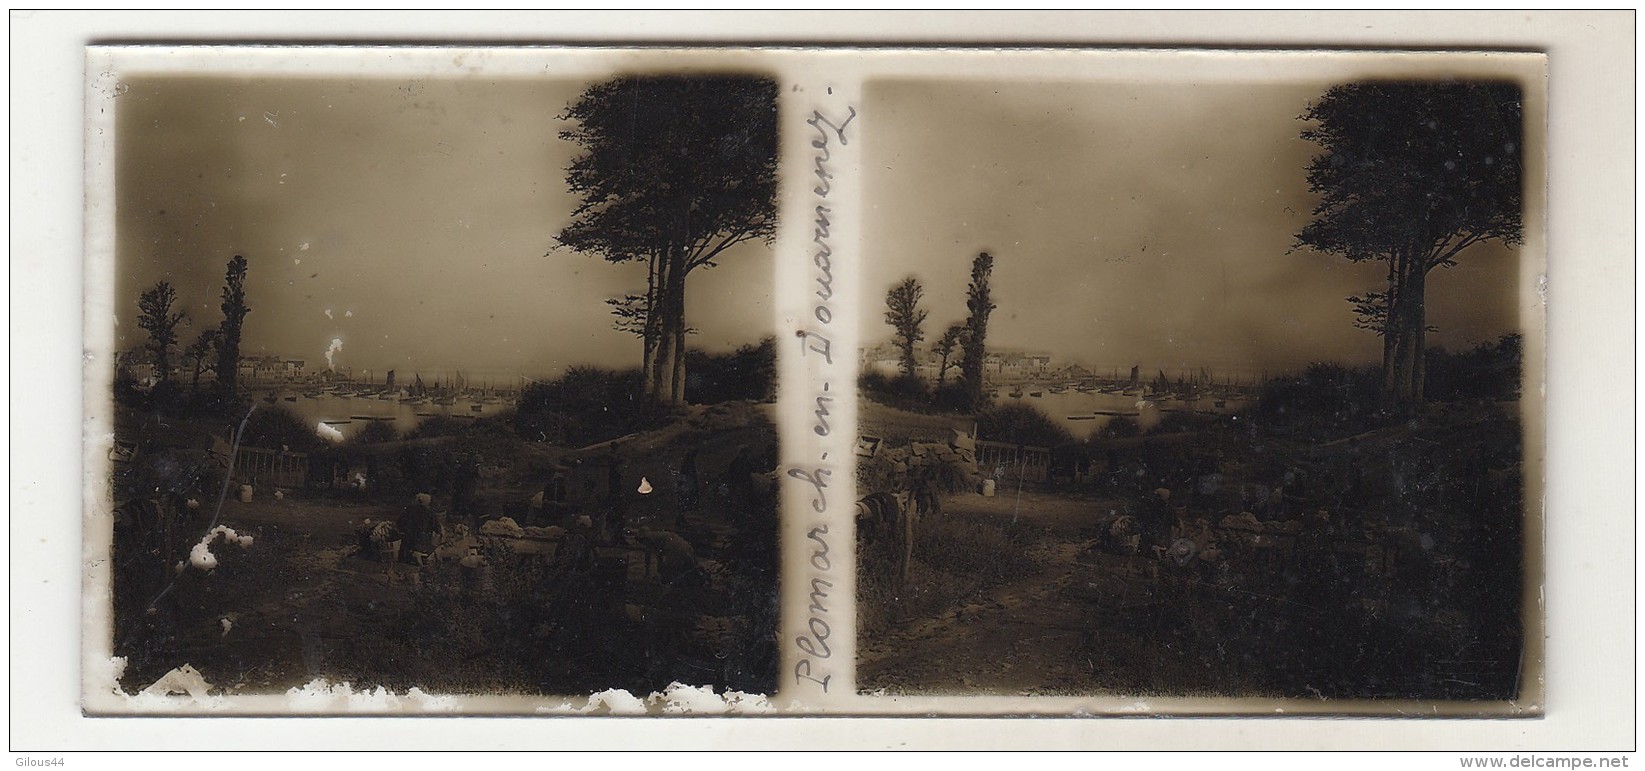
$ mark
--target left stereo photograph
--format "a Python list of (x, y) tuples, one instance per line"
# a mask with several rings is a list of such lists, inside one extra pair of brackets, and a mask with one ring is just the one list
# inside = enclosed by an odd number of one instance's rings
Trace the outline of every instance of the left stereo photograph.
[(434, 49), (369, 56), (360, 50), (93, 48), (88, 113), (86, 711), (339, 712), (375, 693), (378, 707), (488, 713), (645, 711), (644, 695), (686, 688), (732, 712), (761, 709), (776, 686), (778, 595), (773, 239), (777, 225), (778, 80), (716, 52), (491, 51), (473, 60)]

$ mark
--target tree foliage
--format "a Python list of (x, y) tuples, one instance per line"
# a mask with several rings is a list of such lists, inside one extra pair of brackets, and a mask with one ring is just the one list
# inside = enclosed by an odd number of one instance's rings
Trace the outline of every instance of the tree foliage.
[(638, 261), (647, 265), (647, 287), (642, 299), (613, 305), (620, 324), (638, 329), (644, 343), (643, 391), (657, 402), (683, 404), (685, 391), (685, 288), (689, 272), (712, 265), (730, 248), (747, 242), (771, 242), (776, 225), (776, 83), (770, 79), (742, 76), (669, 75), (621, 77), (589, 87), (560, 117), (574, 124), (558, 134), (584, 150), (567, 168), (567, 188), (581, 200), (556, 240), (561, 246), (615, 263)]
[(1064, 426), (1030, 405), (1018, 403), (1012, 403), (988, 408), (977, 413), (977, 433), (979, 437), (991, 441), (1043, 447), (1057, 447), (1073, 442), (1074, 438)]
[(776, 343), (774, 337), (767, 336), (758, 343), (741, 346), (732, 352), (716, 354), (693, 349), (687, 352), (688, 365), (687, 396), (692, 404), (712, 404), (735, 400), (770, 401), (776, 397)]
[(1482, 343), (1467, 351), (1452, 353), (1436, 348), (1427, 350), (1428, 389), (1433, 398), (1448, 401), (1475, 400), (1518, 400), (1521, 392), (1522, 353), (1523, 341), (1521, 335), (1515, 333), (1502, 336), (1496, 341)]
[(223, 316), (216, 339), (218, 358), (216, 377), (224, 397), (232, 398), (236, 392), (241, 339), (245, 317), (252, 310), (246, 303), (245, 283), (248, 265), (245, 256), (235, 255), (227, 263), (224, 286), (221, 292), (221, 309)]
[(194, 341), (185, 348), (183, 355), (192, 371), (191, 393), (199, 391), (199, 379), (207, 365), (207, 360), (216, 349), (220, 328), (209, 328), (201, 331)]
[(967, 295), (968, 316), (963, 336), (964, 355), (961, 365), (961, 372), (972, 409), (980, 409), (985, 406), (983, 368), (986, 352), (986, 340), (988, 320), (991, 313), (996, 307), (991, 298), (991, 276), (994, 258), (987, 252), (982, 252), (973, 261)]
[(900, 353), (900, 365), (904, 376), (914, 376), (916, 370), (915, 345), (924, 339), (922, 328), (928, 312), (918, 307), (923, 295), (923, 288), (917, 279), (911, 276), (887, 290), (885, 320), (893, 329), (893, 341)]
[(163, 279), (141, 294), (138, 302), (140, 314), (137, 321), (139, 327), (149, 333), (149, 347), (154, 357), (157, 377), (161, 383), (170, 380), (170, 350), (178, 341), (177, 327), (187, 315), (183, 311), (173, 312), (172, 308), (177, 298), (175, 287)]
[(943, 388), (947, 371), (954, 363), (952, 359), (953, 355), (959, 347), (966, 330), (965, 326), (961, 324), (955, 324), (948, 327), (937, 343), (933, 346), (933, 350), (940, 358), (937, 384), (939, 390)]
[(1514, 246), (1522, 242), (1522, 125), (1521, 88), (1506, 82), (1359, 82), (1332, 87), (1300, 117), (1311, 124), (1300, 135), (1325, 150), (1306, 167), (1308, 188), (1321, 197), (1310, 222), (1297, 234), (1296, 247), (1338, 255), (1355, 262), (1378, 260), (1388, 263), (1387, 291), (1350, 298), (1362, 325), (1380, 326), (1384, 339), (1384, 393), (1394, 403), (1423, 399), (1426, 276), (1434, 268), (1451, 266), (1464, 250), (1491, 240)]
[(613, 318), (613, 328), (621, 332), (626, 332), (642, 338), (646, 336), (646, 321), (648, 317), (649, 298), (644, 295), (626, 294), (619, 298), (606, 299), (606, 304), (610, 307)]
[(585, 366), (574, 366), (553, 381), (532, 383), (523, 390), (513, 420), (513, 429), (523, 439), (573, 447), (580, 447), (655, 428), (666, 418), (666, 408), (643, 397), (638, 387), (641, 374), (636, 370), (615, 370)]

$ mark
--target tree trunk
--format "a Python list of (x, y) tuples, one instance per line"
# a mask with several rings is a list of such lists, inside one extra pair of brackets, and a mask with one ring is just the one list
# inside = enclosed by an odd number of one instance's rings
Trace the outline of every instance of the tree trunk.
[(1400, 267), (1398, 291), (1390, 298), (1388, 330), (1393, 339), (1391, 349), (1392, 365), (1387, 371), (1386, 395), (1392, 407), (1422, 402), (1424, 367), (1425, 315), (1424, 300), (1426, 265), (1419, 259), (1405, 259)]
[(675, 359), (678, 355), (677, 348), (677, 337), (672, 334), (672, 318), (669, 314), (669, 301), (665, 299), (657, 308), (663, 315), (658, 324), (658, 338), (654, 348), (654, 354), (649, 364), (646, 396), (658, 403), (668, 403), (671, 397), (672, 374), (675, 368)]
[(677, 406), (684, 405), (685, 353), (684, 294), (685, 265), (683, 256), (669, 255), (663, 273), (656, 285), (656, 301), (649, 313), (655, 317), (656, 340), (654, 355), (649, 358), (645, 380), (645, 395), (656, 403)]
[(1425, 286), (1428, 269), (1426, 264), (1417, 264), (1413, 269), (1411, 280), (1406, 289), (1406, 293), (1410, 307), (1408, 313), (1411, 323), (1412, 356), (1413, 360), (1408, 400), (1412, 403), (1422, 403), (1425, 399), (1426, 359), (1426, 337)]
[(646, 299), (646, 315), (642, 329), (643, 352), (642, 381), (642, 394), (649, 398), (656, 398), (660, 380), (657, 367), (662, 334), (663, 304), (660, 288), (660, 276), (666, 269), (666, 256), (653, 255), (648, 264), (648, 283)]
[(682, 254), (671, 267), (669, 279), (669, 291), (672, 298), (670, 322), (674, 346), (674, 356), (671, 367), (666, 373), (669, 383), (667, 403), (672, 406), (683, 406), (685, 402), (685, 369), (686, 347), (685, 302), (685, 281), (686, 273), (685, 258)]
[(1398, 293), (1398, 277), (1396, 261), (1390, 258), (1389, 273), (1387, 281), (1387, 289), (1384, 301), (1387, 305), (1387, 310), (1382, 321), (1382, 333), (1383, 353), (1382, 364), (1386, 388), (1396, 352), (1395, 339), (1392, 322), (1392, 305)]
[(683, 318), (677, 324), (675, 332), (677, 354), (675, 360), (675, 368), (673, 372), (671, 397), (670, 404), (677, 406), (683, 406), (686, 402), (686, 333)]
[(155, 346), (157, 374), (158, 374), (158, 382), (164, 382), (170, 379), (169, 355), (165, 347), (161, 346)]

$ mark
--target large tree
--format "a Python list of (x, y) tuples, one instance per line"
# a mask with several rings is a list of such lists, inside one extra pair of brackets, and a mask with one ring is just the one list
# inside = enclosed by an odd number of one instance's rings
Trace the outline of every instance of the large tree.
[(982, 252), (973, 261), (967, 295), (968, 316), (963, 337), (964, 354), (961, 364), (961, 373), (969, 402), (974, 410), (985, 407), (983, 370), (986, 353), (986, 342), (988, 319), (995, 306), (991, 298), (991, 278), (993, 258), (988, 252)]
[(186, 313), (171, 311), (177, 297), (175, 289), (169, 282), (162, 280), (141, 294), (138, 304), (139, 308), (138, 326), (149, 333), (149, 348), (153, 355), (159, 381), (164, 382), (170, 380), (170, 350), (178, 341), (177, 327), (185, 317)]
[(240, 255), (235, 255), (227, 263), (224, 286), (221, 292), (221, 309), (223, 316), (216, 339), (218, 358), (216, 378), (223, 395), (231, 399), (236, 392), (241, 339), (245, 318), (251, 309), (246, 305), (245, 282), (247, 271), (247, 259)]
[(558, 134), (584, 150), (567, 168), (567, 188), (581, 199), (570, 221), (556, 237), (560, 245), (616, 263), (636, 261), (647, 265), (647, 282), (644, 297), (618, 309), (632, 311), (643, 341), (643, 387), (646, 394), (665, 404), (683, 404), (685, 394), (686, 278), (695, 268), (711, 267), (730, 247), (749, 242), (771, 243), (776, 223), (776, 83), (769, 79), (744, 76), (671, 75), (621, 77), (589, 87), (560, 117), (574, 124)]
[(887, 307), (884, 317), (886, 322), (893, 328), (893, 342), (899, 350), (901, 368), (904, 375), (912, 377), (916, 371), (915, 345), (924, 339), (922, 328), (928, 312), (918, 307), (923, 295), (923, 288), (917, 279), (910, 276), (888, 290), (885, 300)]
[(1311, 124), (1300, 135), (1324, 149), (1307, 167), (1308, 188), (1321, 197), (1311, 221), (1297, 236), (1296, 246), (1341, 256), (1356, 262), (1376, 260), (1387, 263), (1386, 291), (1350, 298), (1361, 324), (1379, 328), (1384, 344), (1384, 393), (1390, 404), (1420, 402), (1423, 398), (1427, 278), (1435, 268), (1450, 267), (1467, 248), (1494, 240), (1511, 246), (1522, 242), (1522, 111), (1520, 86), (1503, 82), (1359, 82), (1332, 87), (1300, 117)]

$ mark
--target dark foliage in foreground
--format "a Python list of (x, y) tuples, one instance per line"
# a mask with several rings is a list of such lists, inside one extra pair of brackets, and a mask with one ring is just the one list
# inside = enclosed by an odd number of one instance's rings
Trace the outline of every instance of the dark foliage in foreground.
[(697, 404), (712, 404), (734, 400), (771, 401), (775, 396), (775, 375), (776, 359), (774, 338), (766, 337), (756, 344), (745, 345), (730, 353), (716, 354), (695, 350), (688, 351), (686, 362), (686, 397), (689, 402)]
[[(1338, 364), (1315, 363), (1300, 374), (1270, 380), (1249, 417), (1264, 426), (1291, 431), (1316, 439), (1363, 431), (1398, 420), (1404, 413), (1379, 408), (1383, 374), (1377, 366), (1349, 367)], [(1510, 334), (1494, 342), (1481, 344), (1466, 352), (1454, 354), (1435, 348), (1427, 352), (1430, 399), (1437, 402), (1484, 400), (1496, 401), (1517, 399), (1520, 391), (1521, 338)]]
[(959, 381), (949, 381), (935, 388), (919, 377), (906, 375), (890, 375), (869, 371), (859, 376), (858, 385), (862, 396), (900, 410), (925, 414), (970, 414), (969, 397), (963, 383)]
[(522, 393), (514, 421), (514, 429), (523, 439), (576, 447), (587, 446), (658, 426), (669, 414), (666, 408), (641, 395), (642, 378), (639, 370), (615, 370), (577, 365), (556, 380), (532, 384)]
[(362, 444), (377, 444), (394, 441), (399, 438), (398, 433), (392, 424), (385, 421), (372, 421), (353, 437), (354, 442)]
[(1300, 435), (1315, 438), (1334, 437), (1365, 430), (1388, 420), (1377, 408), (1382, 374), (1376, 367), (1349, 368), (1339, 364), (1315, 363), (1300, 374), (1271, 379), (1253, 409), (1253, 418), (1263, 425), (1293, 431)]
[(1493, 342), (1481, 344), (1467, 351), (1453, 354), (1437, 348), (1427, 351), (1427, 396), (1434, 401), (1459, 401), (1480, 399), (1497, 401), (1518, 399), (1520, 395), (1522, 340), (1519, 334), (1509, 334)]
[[(522, 439), (572, 447), (588, 446), (659, 426), (672, 414), (670, 408), (642, 396), (643, 379), (639, 369), (616, 370), (578, 365), (555, 380), (530, 385), (523, 392), (511, 426)], [(724, 355), (692, 351), (688, 354), (687, 394), (695, 404), (713, 404), (739, 400), (768, 401), (775, 397), (775, 340), (768, 337), (757, 344), (746, 345)], [(430, 420), (415, 434), (424, 436), (450, 432), (456, 426)]]
[(269, 407), (259, 406), (246, 421), (242, 442), (244, 446), (278, 450), (284, 448), (292, 452), (317, 452), (328, 448), (326, 442), (317, 436), (314, 426), (309, 425), (292, 412), (282, 407)]
[(1043, 447), (1058, 447), (1075, 441), (1068, 430), (1034, 407), (1022, 404), (1008, 404), (988, 408), (977, 415), (978, 437), (986, 440)]

